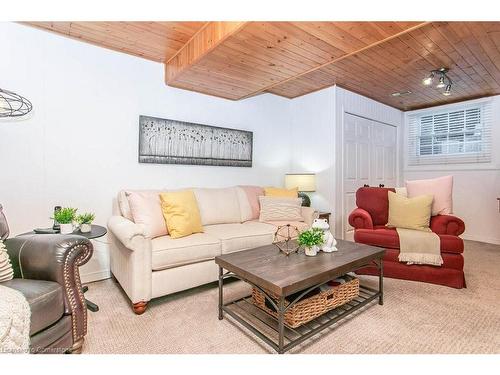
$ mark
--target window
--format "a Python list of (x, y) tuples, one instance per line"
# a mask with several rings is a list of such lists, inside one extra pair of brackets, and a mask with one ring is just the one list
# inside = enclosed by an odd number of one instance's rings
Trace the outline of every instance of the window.
[(487, 101), (473, 105), (455, 105), (447, 111), (426, 110), (410, 115), (408, 119), (408, 165), (444, 164), (457, 163), (485, 163), (491, 161), (491, 103)]

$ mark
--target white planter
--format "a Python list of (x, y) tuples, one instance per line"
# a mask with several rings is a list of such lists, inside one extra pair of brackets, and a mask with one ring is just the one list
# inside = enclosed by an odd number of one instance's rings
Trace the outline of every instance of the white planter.
[(91, 224), (81, 224), (80, 228), (80, 232), (84, 233), (88, 233), (91, 232)]
[(313, 246), (311, 247), (305, 247), (305, 255), (310, 256), (316, 256), (319, 250), (318, 246)]
[(73, 229), (73, 224), (69, 223), (71, 224), (60, 224), (60, 233), (63, 234), (69, 234), (73, 232), (74, 228)]

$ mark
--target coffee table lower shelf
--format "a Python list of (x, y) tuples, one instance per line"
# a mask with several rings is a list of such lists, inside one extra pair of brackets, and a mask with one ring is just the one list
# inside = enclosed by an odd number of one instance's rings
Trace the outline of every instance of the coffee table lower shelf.
[[(244, 297), (221, 305), (220, 309), (256, 335), (279, 353), (283, 353), (308, 339), (375, 300), (379, 298), (379, 304), (381, 304), (382, 292), (362, 285), (360, 285), (359, 296), (347, 303), (329, 311), (311, 321), (296, 328), (292, 328), (286, 325), (286, 323), (282, 324), (282, 333), (280, 336), (280, 327), (279, 320), (253, 304), (251, 296)], [(224, 277), (235, 276), (228, 273)], [(218, 318), (223, 318), (220, 314)]]

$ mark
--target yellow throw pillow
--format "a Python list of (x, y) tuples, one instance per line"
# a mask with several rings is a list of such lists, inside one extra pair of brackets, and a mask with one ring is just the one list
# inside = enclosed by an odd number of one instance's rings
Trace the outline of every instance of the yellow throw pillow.
[(264, 192), (265, 196), (272, 197), (280, 197), (293, 198), (297, 198), (298, 196), (298, 190), (299, 189), (295, 188), (288, 190), (289, 189), (270, 187), (266, 187), (265, 189), (264, 187)]
[(389, 204), (389, 217), (387, 225), (389, 227), (405, 228), (426, 231), (430, 231), (429, 227), (432, 209), (433, 197), (432, 195), (423, 195), (412, 198), (408, 198), (390, 191), (388, 192)]
[(169, 233), (172, 238), (178, 238), (187, 236), (196, 233), (203, 232), (200, 213), (195, 195), (192, 190), (181, 190), (183, 191), (165, 192), (160, 194), (161, 205), (163, 214)]

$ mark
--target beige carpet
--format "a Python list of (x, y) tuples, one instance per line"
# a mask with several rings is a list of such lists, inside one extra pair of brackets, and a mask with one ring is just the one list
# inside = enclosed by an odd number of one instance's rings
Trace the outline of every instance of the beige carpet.
[[(500, 353), (500, 246), (467, 241), (465, 253), (465, 271), (468, 288), (459, 290), (435, 285), (385, 278), (385, 302), (383, 306), (374, 304), (340, 323), (324, 331), (314, 338), (293, 349), (292, 353)], [(83, 353), (273, 353), (271, 349), (229, 317), (221, 321), (217, 320), (217, 287), (213, 284), (154, 300), (142, 316), (134, 315), (122, 290), (113, 280), (107, 280), (91, 284), (87, 297), (100, 305), (100, 312), (89, 314), (89, 332), (83, 348)], [(228, 296), (234, 296), (246, 291), (246, 286), (239, 282), (229, 284)], [(369, 284), (376, 287), (378, 279), (371, 277), (361, 277)]]

